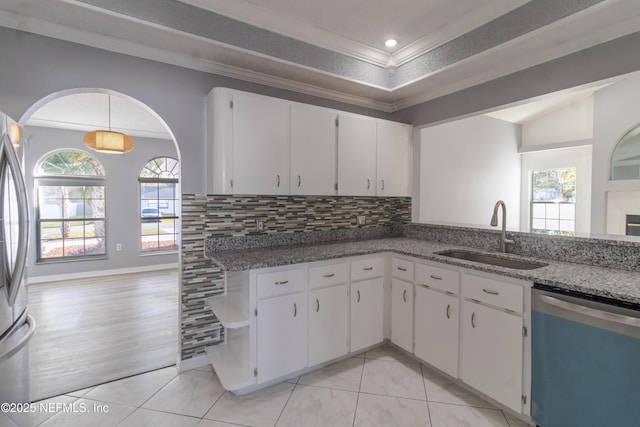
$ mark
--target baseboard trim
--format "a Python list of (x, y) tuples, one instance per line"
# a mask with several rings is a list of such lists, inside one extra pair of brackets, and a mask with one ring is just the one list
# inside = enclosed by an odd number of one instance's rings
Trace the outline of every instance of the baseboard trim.
[(162, 264), (125, 268), (104, 270), (53, 275), (30, 277), (28, 279), (28, 284), (36, 284), (57, 281), (105, 276), (134, 273), (163, 270), (176, 269), (179, 267), (179, 263), (166, 263)]
[(210, 364), (210, 362), (207, 355), (201, 355), (189, 359), (183, 360), (179, 360), (177, 364), (178, 370), (179, 372), (183, 372), (199, 368), (206, 366)]

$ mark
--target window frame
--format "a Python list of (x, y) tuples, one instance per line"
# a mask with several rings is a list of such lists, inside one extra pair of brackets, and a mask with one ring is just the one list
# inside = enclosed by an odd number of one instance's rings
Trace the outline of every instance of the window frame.
[[(574, 191), (574, 201), (554, 200), (535, 200), (535, 196), (536, 192), (534, 188), (535, 184), (535, 174), (539, 172), (547, 172), (573, 169), (577, 178), (577, 166), (568, 166), (566, 167), (557, 167), (536, 169), (532, 169), (530, 174), (531, 178), (529, 205), (529, 232), (537, 234), (576, 236), (577, 208), (577, 187)], [(547, 221), (552, 220), (556, 220), (556, 218), (548, 218), (547, 211), (550, 205), (558, 205), (558, 230), (546, 228)], [(567, 220), (562, 218), (562, 205), (569, 205), (573, 206), (573, 219)], [(545, 210), (544, 218), (534, 217), (534, 205), (543, 205)], [(571, 221), (573, 226), (572, 231), (562, 230), (561, 225), (561, 221)], [(534, 220), (541, 219), (545, 221), (545, 228), (534, 228)]]

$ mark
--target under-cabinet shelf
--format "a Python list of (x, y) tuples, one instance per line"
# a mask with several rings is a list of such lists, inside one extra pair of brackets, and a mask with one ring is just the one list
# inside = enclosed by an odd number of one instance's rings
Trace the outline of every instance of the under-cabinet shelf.
[(225, 328), (232, 329), (248, 326), (250, 321), (249, 310), (249, 296), (246, 291), (238, 290), (229, 291), (224, 295), (220, 295), (204, 299), (207, 306), (212, 310), (216, 317)]
[(256, 380), (251, 368), (249, 359), (250, 349), (249, 351), (250, 339), (249, 328), (245, 328), (235, 331), (227, 331), (226, 342), (218, 345), (207, 347), (205, 351), (216, 374), (224, 388), (232, 392), (246, 387), (255, 384)]

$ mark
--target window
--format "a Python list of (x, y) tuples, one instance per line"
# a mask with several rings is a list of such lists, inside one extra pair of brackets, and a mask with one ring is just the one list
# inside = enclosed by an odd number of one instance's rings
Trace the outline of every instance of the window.
[(532, 180), (531, 222), (531, 231), (538, 233), (565, 235), (575, 235), (576, 199), (576, 168), (540, 170), (533, 171)]
[(178, 250), (179, 223), (177, 214), (179, 203), (179, 164), (176, 159), (169, 157), (159, 157), (153, 159), (146, 164), (139, 176), (140, 194), (141, 247), (141, 252), (152, 252), (172, 250)]
[(78, 150), (63, 150), (49, 154), (39, 162), (36, 172), (37, 209), (36, 213), (37, 253), (38, 261), (74, 258), (86, 258), (105, 255), (105, 177), (104, 170), (100, 162), (89, 154)]

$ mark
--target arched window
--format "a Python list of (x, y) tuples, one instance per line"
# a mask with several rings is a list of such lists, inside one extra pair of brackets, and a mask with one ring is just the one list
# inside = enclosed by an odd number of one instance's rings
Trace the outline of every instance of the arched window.
[(44, 261), (65, 258), (77, 258), (102, 256), (106, 253), (105, 230), (105, 176), (104, 169), (99, 161), (86, 152), (70, 149), (65, 149), (48, 154), (38, 163), (35, 173), (35, 178), (37, 197), (36, 222), (37, 243), (37, 260)]
[(178, 213), (179, 209), (179, 163), (176, 159), (169, 157), (158, 157), (149, 161), (142, 170), (139, 176), (140, 193), (141, 247), (142, 252), (172, 251), (178, 249), (179, 230), (180, 230)]

